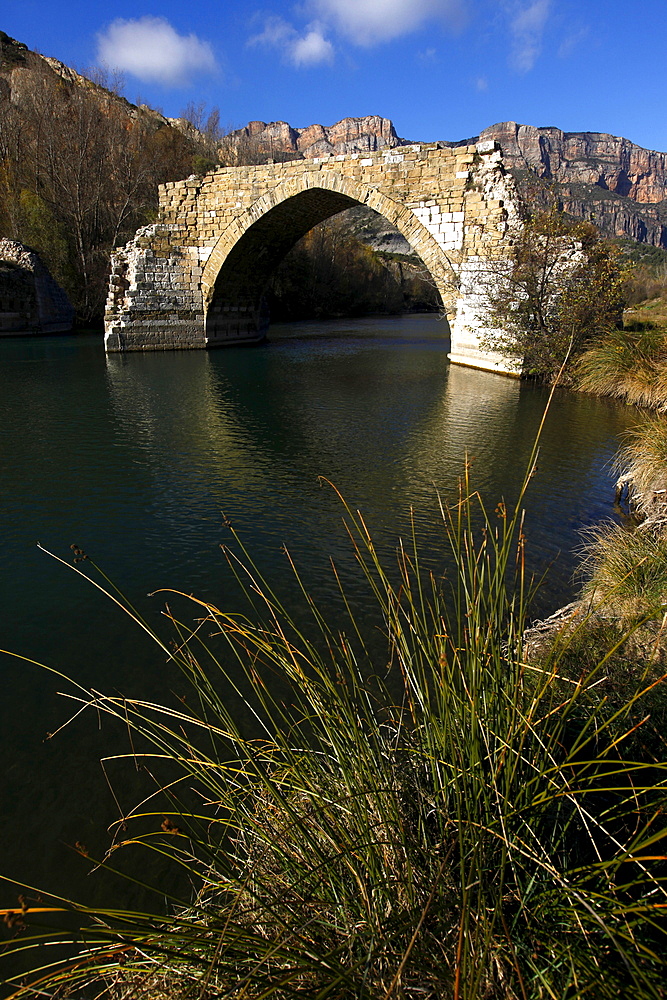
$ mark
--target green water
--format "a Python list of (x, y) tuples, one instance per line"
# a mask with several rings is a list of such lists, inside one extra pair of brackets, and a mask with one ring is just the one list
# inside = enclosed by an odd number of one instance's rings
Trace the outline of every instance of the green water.
[[(355, 579), (338, 497), (319, 477), (332, 481), (351, 505), (362, 510), (381, 550), (391, 559), (398, 537), (407, 531), (412, 506), (427, 565), (441, 573), (448, 569), (445, 548), (437, 522), (436, 493), (453, 497), (466, 452), (472, 458), (474, 483), (491, 503), (516, 495), (546, 399), (544, 390), (496, 375), (448, 366), (442, 325), (432, 316), (273, 327), (269, 342), (261, 348), (105, 357), (99, 337), (0, 340), (0, 448), (2, 555), (0, 582), (1, 646), (43, 662), (99, 690), (166, 699), (182, 684), (159, 653), (100, 594), (36, 548), (37, 541), (71, 562), (71, 543), (85, 549), (159, 629), (165, 596), (147, 597), (158, 588), (174, 588), (232, 607), (236, 599), (219, 545), (229, 540), (222, 514), (232, 521), (264, 571), (286, 594), (284, 544), (325, 608), (335, 606), (335, 589), (327, 561), (333, 554), (363, 618), (365, 591)], [(25, 662), (2, 657), (2, 824), (0, 872), (18, 880), (95, 899), (101, 884), (69, 846), (78, 840), (97, 853), (109, 843), (106, 827), (118, 813), (98, 759), (126, 748), (124, 735), (92, 714), (77, 720), (49, 740), (77, 706), (57, 694), (66, 690), (65, 682)], [(538, 574), (551, 567), (535, 611), (543, 614), (571, 598), (581, 529), (614, 513), (611, 462), (619, 434), (638, 418), (630, 410), (582, 395), (558, 392), (546, 426), (537, 476), (531, 486), (527, 532), (531, 565)], [(129, 807), (135, 789), (130, 766), (110, 763), (106, 766), (116, 794)], [(16, 891), (5, 890), (0, 905), (13, 905)]]

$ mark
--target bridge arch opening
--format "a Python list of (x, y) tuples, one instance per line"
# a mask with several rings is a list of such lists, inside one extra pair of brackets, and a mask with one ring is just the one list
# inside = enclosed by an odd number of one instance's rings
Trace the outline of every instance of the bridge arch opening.
[(236, 340), (262, 340), (270, 321), (264, 297), (270, 280), (276, 268), (296, 243), (319, 223), (351, 207), (361, 204), (375, 210), (404, 235), (430, 274), (446, 311), (446, 291), (454, 287), (456, 279), (438, 244), (410, 211), (377, 191), (350, 190), (351, 185), (345, 183), (342, 190), (335, 187), (308, 186), (301, 190), (275, 190), (259, 202), (221, 236), (209, 259), (203, 277), (206, 345), (213, 346)]

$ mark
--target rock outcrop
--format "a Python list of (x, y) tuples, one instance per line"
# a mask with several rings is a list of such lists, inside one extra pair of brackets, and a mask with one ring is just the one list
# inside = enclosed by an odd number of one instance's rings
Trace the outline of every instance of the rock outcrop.
[(64, 290), (56, 283), (36, 252), (20, 243), (0, 238), (0, 335), (14, 335), (30, 333), (45, 334), (68, 331), (73, 327), (74, 311)]
[(245, 142), (251, 142), (259, 153), (271, 158), (286, 157), (308, 159), (336, 154), (341, 155), (357, 152), (372, 152), (401, 145), (405, 142), (397, 136), (392, 121), (378, 116), (367, 116), (360, 118), (346, 118), (329, 127), (316, 124), (300, 129), (281, 121), (269, 123), (258, 121), (251, 122), (244, 128), (231, 133), (229, 137), (231, 144), (240, 146)]
[(513, 122), (503, 122), (485, 129), (480, 135), (480, 140), (497, 140), (500, 144), (506, 161), (515, 168), (528, 169), (539, 177), (552, 179), (558, 183), (592, 185), (640, 203), (657, 203), (667, 198), (667, 153), (647, 150), (623, 138), (604, 133), (582, 132), (568, 133), (554, 127), (538, 128)]
[(500, 143), (505, 161), (521, 178), (530, 198), (530, 176), (552, 185), (565, 211), (576, 217), (594, 222), (605, 235), (623, 237), (667, 248), (667, 154), (645, 149), (624, 138), (604, 133), (582, 132), (568, 133), (554, 127), (539, 128), (505, 121), (485, 129), (478, 140), (495, 140)]

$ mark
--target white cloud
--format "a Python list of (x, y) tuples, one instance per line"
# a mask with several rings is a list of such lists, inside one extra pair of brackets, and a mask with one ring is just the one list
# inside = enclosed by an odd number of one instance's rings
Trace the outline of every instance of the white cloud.
[(115, 19), (105, 30), (97, 35), (98, 50), (97, 59), (103, 64), (127, 73), (145, 82), (177, 87), (187, 85), (195, 74), (216, 72), (217, 65), (211, 46), (194, 35), (179, 35), (169, 22), (161, 17), (145, 16), (135, 20)]
[(265, 22), (263, 31), (249, 39), (249, 45), (263, 45), (279, 49), (287, 61), (298, 67), (302, 67), (332, 62), (334, 54), (333, 44), (324, 36), (323, 28), (317, 24), (309, 24), (301, 36), (293, 26), (280, 17), (270, 17)]
[(532, 69), (541, 51), (543, 34), (550, 12), (551, 0), (533, 0), (533, 3), (519, 5), (513, 4), (511, 9), (510, 30), (512, 41), (512, 64), (518, 72), (525, 73)]
[(290, 24), (280, 17), (274, 16), (266, 19), (264, 26), (264, 30), (260, 33), (255, 35), (250, 38), (248, 44), (253, 45), (265, 45), (279, 48), (287, 46), (293, 39), (296, 34), (295, 30)]
[(460, 28), (466, 20), (466, 11), (469, 0), (309, 0), (309, 5), (325, 23), (330, 24), (353, 43), (365, 47), (370, 47), (415, 31), (428, 21), (436, 19), (444, 21), (449, 27)]
[(488, 81), (486, 77), (482, 76), (476, 78), (475, 83), (476, 90), (479, 92), (484, 92), (488, 90)]
[(297, 66), (314, 64), (332, 61), (334, 51), (332, 45), (319, 30), (313, 29), (306, 32), (304, 36), (296, 40), (292, 46), (292, 60)]

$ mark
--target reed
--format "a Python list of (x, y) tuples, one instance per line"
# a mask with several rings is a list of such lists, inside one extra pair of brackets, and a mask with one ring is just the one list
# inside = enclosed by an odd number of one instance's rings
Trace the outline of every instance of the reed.
[[(77, 704), (114, 717), (132, 734), (127, 763), (167, 775), (122, 822), (123, 833), (102, 863), (113, 868), (116, 852), (130, 843), (169, 858), (193, 885), (191, 898), (171, 899), (164, 884), (156, 889), (169, 905), (155, 914), (89, 910), (61, 900), (52, 908), (76, 913), (78, 933), (39, 926), (45, 915), (26, 909), (13, 948), (33, 956), (29, 979), (10, 979), (17, 997), (93, 995), (111, 998), (278, 998), (398, 1000), (529, 1000), (665, 996), (666, 825), (665, 763), (627, 751), (638, 708), (656, 682), (639, 683), (620, 703), (610, 704), (600, 680), (604, 662), (565, 675), (559, 646), (538, 666), (525, 663), (522, 639), (531, 587), (525, 575), (521, 506), (488, 510), (465, 474), (456, 502), (441, 505), (443, 543), (452, 549), (455, 569), (444, 583), (422, 570), (416, 536), (398, 547), (397, 567), (384, 568), (361, 515), (346, 507), (346, 522), (358, 565), (383, 622), (386, 654), (379, 662), (342, 587), (346, 619), (331, 622), (306, 591), (294, 564), (286, 563), (310, 616), (310, 628), (299, 626), (267, 585), (237, 537), (224, 550), (254, 611), (238, 615), (195, 600), (196, 624), (174, 620), (175, 648), (154, 635), (158, 648), (176, 661), (193, 687), (186, 705), (164, 706), (78, 689)], [(253, 733), (243, 733), (221, 691), (232, 685), (254, 720)], [(64, 958), (49, 958), (55, 943), (72, 949)], [(127, 604), (128, 617), (151, 630)]]

